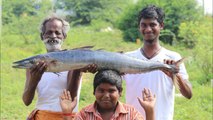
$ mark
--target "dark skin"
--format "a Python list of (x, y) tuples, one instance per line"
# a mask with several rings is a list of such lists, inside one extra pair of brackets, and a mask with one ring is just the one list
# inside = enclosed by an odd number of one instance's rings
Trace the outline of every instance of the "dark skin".
[(23, 96), (23, 100), (25, 104), (25, 105), (29, 106), (27, 105), (30, 105), (34, 97), (36, 88), (46, 68), (47, 67), (45, 63), (40, 62), (37, 66), (35, 66), (31, 69), (27, 69), (26, 74), (26, 80), (24, 92)]
[(117, 86), (114, 86), (108, 83), (101, 83), (100, 86), (99, 84), (95, 90), (94, 95), (96, 98), (97, 105), (97, 109), (101, 115), (102, 119), (105, 120), (109, 120), (112, 116), (114, 113), (117, 106), (118, 100), (121, 95), (121, 91), (120, 93), (119, 90), (115, 87)]
[[(35, 93), (35, 91), (40, 80), (47, 67), (47, 64), (43, 62), (39, 62), (39, 63), (30, 69), (27, 69), (26, 72), (26, 78), (25, 87), (22, 99), (23, 99), (24, 104), (28, 106), (29, 105), (30, 105), (34, 97)], [(97, 70), (97, 66), (95, 65), (89, 65), (84, 68), (76, 70), (72, 70), (68, 72), (67, 85), (67, 89), (70, 90), (73, 97), (73, 98), (78, 95), (77, 94), (81, 76), (82, 76), (82, 72), (88, 72), (95, 73)], [(43, 34), (42, 32), (41, 35), (42, 40), (47, 38), (54, 39), (64, 40), (66, 38), (66, 34), (64, 33), (63, 33), (61, 21), (57, 20), (52, 20), (54, 21), (48, 21), (45, 26), (45, 30)], [(59, 51), (63, 49), (60, 48), (57, 48), (53, 50), (48, 50), (47, 48), (47, 52)]]
[[(156, 55), (153, 55), (161, 49), (161, 47), (159, 41), (160, 32), (163, 28), (164, 27), (164, 23), (160, 23), (155, 19), (144, 19), (142, 18), (139, 25), (139, 30), (143, 37), (144, 41), (144, 43), (141, 49), (147, 58), (150, 59), (154, 57)], [(183, 96), (189, 99), (192, 97), (192, 88), (190, 83), (186, 80), (184, 80), (182, 76), (177, 72), (177, 74), (175, 75), (177, 79), (178, 85), (180, 91)], [(174, 66), (176, 61), (172, 60), (164, 60), (164, 63), (169, 64), (173, 64)], [(162, 70), (165, 74), (172, 78), (172, 74), (174, 73), (167, 72), (169, 71)], [(179, 68), (178, 64), (177, 67), (178, 68)]]
[[(99, 88), (97, 87), (94, 94), (95, 95), (97, 104), (98, 104), (98, 108), (97, 109), (101, 115), (101, 118), (104, 120), (109, 120), (112, 116), (114, 113), (117, 106), (118, 99), (120, 98), (121, 94), (116, 87), (107, 83), (101, 83), (99, 86)], [(156, 97), (152, 93), (150, 90), (145, 88), (142, 92), (142, 98), (140, 97), (137, 98), (142, 108), (143, 107), (145, 109), (147, 118), (146, 120), (155, 120), (155, 115), (154, 108), (156, 101)], [(64, 90), (60, 97), (60, 103), (63, 113), (67, 114), (71, 114), (77, 103), (77, 101), (76, 96), (73, 100), (70, 93), (70, 92), (66, 90)], [(70, 116), (64, 116), (64, 120), (71, 120), (74, 119)]]
[[(23, 96), (23, 100), (26, 106), (30, 105), (34, 97), (36, 88), (41, 78), (47, 67), (46, 63), (42, 62), (41, 62), (36, 66), (35, 66), (32, 68), (27, 70), (26, 73), (26, 81), (25, 88)], [(73, 98), (77, 96), (77, 93), (80, 82), (80, 77), (81, 79), (82, 72), (89, 72), (94, 73), (98, 70), (97, 69), (96, 65), (92, 64), (93, 65), (89, 65), (84, 68), (77, 70), (69, 71), (68, 78), (68, 82), (67, 89), (69, 89), (70, 90), (73, 97)]]
[(89, 65), (81, 69), (72, 71), (69, 71), (68, 78), (68, 90), (71, 91), (72, 99), (73, 99), (77, 96), (78, 90), (80, 83), (80, 79), (83, 73), (84, 71), (84, 73), (89, 72), (94, 74), (94, 72), (95, 74), (97, 70), (97, 66), (94, 64), (90, 64), (92, 65)]
[[(183, 79), (181, 75), (178, 73), (175, 75), (178, 83), (178, 87), (180, 88), (178, 88), (182, 95), (187, 98), (190, 99), (192, 96), (191, 84), (187, 81)], [(164, 60), (164, 63), (172, 65), (173, 64), (175, 64), (175, 61), (173, 60)], [(173, 74), (167, 71), (163, 70), (163, 72), (171, 78), (174, 77), (171, 75)], [(179, 67), (178, 65), (177, 67)]]

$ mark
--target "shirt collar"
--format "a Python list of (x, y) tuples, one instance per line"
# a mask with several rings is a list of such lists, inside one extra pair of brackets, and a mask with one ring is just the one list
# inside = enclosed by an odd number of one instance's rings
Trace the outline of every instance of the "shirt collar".
[[(124, 107), (122, 102), (118, 101), (118, 104), (115, 111), (115, 115), (119, 115), (120, 113), (125, 114), (127, 114), (128, 113)], [(97, 109), (97, 102), (95, 102), (87, 108), (86, 107), (85, 112), (93, 112), (91, 113), (96, 114), (98, 112)]]

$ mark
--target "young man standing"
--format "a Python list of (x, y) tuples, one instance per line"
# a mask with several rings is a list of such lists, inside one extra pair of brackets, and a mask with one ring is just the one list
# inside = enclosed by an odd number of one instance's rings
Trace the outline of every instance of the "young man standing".
[[(172, 120), (174, 111), (174, 100), (175, 88), (173, 84), (172, 78), (172, 74), (165, 71), (156, 70), (156, 71), (149, 72), (141, 74), (128, 74), (124, 75), (124, 79), (126, 82), (126, 103), (131, 104), (145, 116), (144, 110), (140, 106), (136, 99), (141, 93), (139, 92), (145, 88), (148, 88), (156, 95), (157, 99), (155, 109), (156, 120)], [(144, 60), (151, 61), (156, 61), (168, 64), (174, 64), (182, 58), (178, 53), (171, 51), (161, 46), (159, 42), (160, 31), (164, 28), (164, 13), (162, 9), (153, 5), (152, 5), (145, 8), (140, 12), (138, 20), (139, 30), (143, 38), (144, 43), (142, 47), (134, 51), (126, 53), (129, 56)], [(192, 90), (190, 82), (188, 80), (188, 75), (185, 68), (184, 63), (179, 66), (179, 71), (176, 75), (177, 80), (180, 92), (185, 97), (189, 99), (192, 97)]]
[[(58, 75), (50, 72), (45, 72), (46, 67), (47, 67), (46, 63), (42, 62), (41, 62), (37, 64), (37, 65), (30, 69), (27, 69), (26, 74), (26, 80), (25, 87), (23, 95), (23, 101), (25, 105), (29, 106), (34, 98), (35, 92), (37, 89), (38, 97), (36, 105), (36, 109), (29, 115), (28, 120), (61, 120), (63, 119), (59, 102), (59, 97), (63, 89), (68, 89), (70, 90), (73, 97), (77, 96), (80, 84), (82, 72), (86, 70), (88, 70), (91, 72), (95, 72), (96, 68), (92, 65), (80, 70), (76, 70), (66, 71), (58, 73)], [(44, 20), (41, 25), (41, 38), (46, 47), (47, 52), (51, 52), (58, 51), (62, 50), (61, 45), (62, 47), (62, 44), (66, 38), (70, 27), (68, 22), (67, 22), (60, 18), (53, 16), (51, 16), (51, 17)], [(75, 112), (77, 112), (77, 106), (74, 111)]]

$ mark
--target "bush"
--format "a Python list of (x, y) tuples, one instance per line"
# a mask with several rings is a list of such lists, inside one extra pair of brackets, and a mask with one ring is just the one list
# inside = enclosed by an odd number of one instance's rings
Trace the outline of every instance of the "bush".
[(205, 83), (211, 81), (209, 80), (213, 78), (212, 57), (213, 52), (212, 43), (212, 18), (210, 17), (205, 17), (203, 20), (195, 22), (185, 22), (181, 23), (180, 28), (179, 27), (180, 31), (179, 37), (183, 38), (183, 42), (187, 43), (185, 45), (190, 48), (193, 48), (192, 52), (192, 56), (199, 69), (200, 72), (203, 73), (205, 79), (201, 80), (201, 83)]

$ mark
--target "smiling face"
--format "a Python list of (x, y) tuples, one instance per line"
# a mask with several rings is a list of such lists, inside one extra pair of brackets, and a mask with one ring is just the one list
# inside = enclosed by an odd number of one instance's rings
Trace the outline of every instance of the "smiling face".
[(46, 46), (47, 51), (49, 52), (61, 50), (61, 46), (65, 37), (63, 33), (63, 25), (61, 21), (57, 20), (50, 20), (52, 21), (48, 21), (45, 25), (45, 30), (43, 34), (42, 33), (42, 38), (44, 43)]
[(140, 22), (139, 29), (140, 33), (142, 34), (143, 38), (145, 41), (145, 42), (149, 42), (156, 41), (159, 39), (160, 31), (162, 28), (163, 30), (163, 23), (160, 24), (157, 20), (158, 19), (146, 19), (142, 18)]
[(96, 98), (96, 101), (98, 105), (98, 108), (101, 110), (114, 110), (117, 104), (118, 100), (119, 99), (121, 94), (115, 85), (112, 85), (108, 83), (101, 83), (100, 86), (99, 84), (95, 90), (95, 93), (94, 94)]

